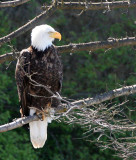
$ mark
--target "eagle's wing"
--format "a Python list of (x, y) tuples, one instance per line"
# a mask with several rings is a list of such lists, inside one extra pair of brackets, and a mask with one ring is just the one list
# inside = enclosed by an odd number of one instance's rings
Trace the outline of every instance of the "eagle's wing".
[(20, 54), (20, 56), (17, 62), (16, 68), (15, 75), (17, 86), (18, 94), (21, 107), (20, 112), (21, 112), (21, 116), (28, 116), (29, 114), (29, 110), (28, 108), (29, 104), (27, 104), (31, 101), (29, 101), (30, 95), (28, 93), (29, 82), (30, 68), (31, 53), (26, 49), (27, 50), (22, 50)]
[(61, 57), (58, 53), (57, 49), (55, 47), (55, 50), (54, 50), (56, 53), (58, 57), (59, 65), (58, 73), (59, 75), (59, 79), (57, 79), (58, 83), (58, 90), (57, 88), (58, 93), (60, 93), (62, 89), (63, 73), (62, 69), (63, 67), (61, 61)]
[(59, 79), (55, 80), (57, 81), (57, 87), (56, 85), (57, 89), (57, 92), (60, 93), (61, 93), (62, 87), (63, 75), (62, 71), (60, 69), (59, 74)]

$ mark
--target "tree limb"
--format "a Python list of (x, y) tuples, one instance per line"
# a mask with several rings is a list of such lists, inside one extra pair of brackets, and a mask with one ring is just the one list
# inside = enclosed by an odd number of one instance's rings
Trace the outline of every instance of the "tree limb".
[[(128, 86), (113, 90), (96, 96), (92, 98), (88, 98), (86, 99), (73, 102), (72, 102), (70, 107), (72, 107), (72, 109), (86, 107), (86, 106), (90, 106), (95, 104), (99, 104), (103, 102), (108, 100), (112, 100), (114, 98), (126, 95), (128, 95), (136, 93), (136, 85), (131, 85), (133, 86)], [(35, 116), (31, 116), (20, 118), (18, 119), (13, 122), (0, 126), (0, 132), (5, 132), (16, 128), (21, 127), (24, 125), (33, 121), (37, 121), (39, 119), (37, 115), (33, 115)], [(117, 128), (117, 129), (130, 130), (136, 129), (136, 126), (132, 125), (134, 126), (129, 126)], [(67, 108), (68, 111), (71, 108)]]
[(11, 33), (1, 38), (0, 39), (0, 46), (5, 43), (11, 41), (11, 39), (12, 39), (19, 36), (29, 30), (33, 27), (35, 27), (41, 20), (46, 19), (53, 14), (53, 13), (56, 9), (55, 5), (57, 4), (53, 3), (50, 7), (40, 14), (24, 25)]
[[(129, 46), (129, 45), (131, 46), (136, 45), (136, 37), (127, 37), (129, 38), (115, 39), (114, 38), (109, 40), (109, 39), (106, 41), (100, 41), (84, 43), (74, 44), (65, 45), (56, 47), (57, 48), (59, 53), (68, 53), (82, 51), (94, 51), (100, 49), (109, 49), (119, 47), (125, 46)], [(15, 59), (15, 57), (20, 53), (18, 52), (14, 53), (10, 52), (12, 53), (7, 53), (0, 56), (0, 64), (4, 63), (6, 61), (11, 61)]]
[(96, 95), (95, 97), (91, 98), (89, 98), (73, 102), (72, 105), (76, 106), (80, 108), (84, 106), (90, 106), (95, 104), (99, 104), (105, 101), (110, 100), (111, 100), (118, 97), (132, 94), (136, 93), (136, 85), (131, 85), (133, 86), (127, 86), (117, 89), (107, 92), (106, 92), (102, 94)]
[(5, 54), (0, 56), (0, 64), (4, 63), (6, 61), (10, 61), (15, 60), (15, 59), (19, 54), (19, 52), (14, 52), (16, 53), (12, 52), (9, 52), (11, 53), (7, 53)]
[(61, 53), (71, 52), (84, 51), (94, 51), (100, 49), (108, 49), (120, 47), (132, 45), (136, 45), (136, 37), (129, 37), (125, 38), (117, 39), (111, 38), (113, 39), (109, 39), (106, 41), (98, 41), (85, 43), (73, 44), (65, 45), (57, 47), (60, 54)]
[(0, 7), (15, 7), (19, 5), (21, 5), (31, 0), (16, 0), (12, 1), (0, 2)]
[(4, 132), (15, 129), (16, 128), (22, 127), (24, 125), (30, 123), (30, 122), (39, 120), (38, 116), (36, 115), (32, 115), (34, 116), (31, 116), (20, 118), (16, 120), (13, 121), (13, 122), (6, 124), (0, 126), (0, 132)]
[(100, 10), (104, 9), (108, 10), (120, 8), (132, 8), (136, 7), (136, 2), (132, 2), (126, 1), (122, 0), (124, 1), (120, 1), (106, 2), (100, 2), (94, 3), (86, 1), (84, 2), (67, 2), (61, 3), (63, 2), (58, 2), (57, 7), (58, 9), (62, 9), (64, 10), (68, 9), (75, 10)]

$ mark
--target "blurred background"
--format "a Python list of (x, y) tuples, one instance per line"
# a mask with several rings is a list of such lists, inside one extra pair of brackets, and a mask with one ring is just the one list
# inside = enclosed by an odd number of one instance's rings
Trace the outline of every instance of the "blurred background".
[[(127, 85), (135, 84), (136, 80), (136, 47), (124, 47), (106, 50), (99, 50), (92, 52), (65, 53), (61, 55), (62, 59), (64, 76), (63, 83), (62, 96), (72, 99), (80, 99), (94, 96), (97, 94), (101, 93)], [(120, 160), (120, 158), (116, 156), (116, 152), (108, 149), (102, 151), (95, 143), (91, 143), (86, 140), (91, 139), (95, 139), (95, 135), (91, 135), (86, 139), (84, 135), (85, 129), (75, 124), (69, 125), (63, 122), (59, 123), (54, 121), (48, 126), (48, 139), (44, 147), (45, 148), (35, 150), (32, 146), (29, 137), (29, 131), (27, 127), (20, 128), (0, 134), (0, 160), (69, 160), (106, 160), (110, 159), (115, 160)], [(136, 32), (136, 9), (115, 9), (117, 10), (107, 11), (102, 10), (98, 11), (85, 11), (80, 16), (80, 11), (66, 10), (57, 10), (54, 15), (51, 16), (46, 20), (38, 24), (49, 24), (62, 34), (62, 41), (55, 41), (54, 44), (58, 46), (71, 43), (75, 43), (106, 40), (110, 37), (118, 38), (135, 36)], [(1, 125), (9, 122), (16, 118), (20, 117), (18, 99), (14, 73), (16, 64), (16, 60), (12, 62), (7, 62), (0, 65), (0, 123)], [(43, 9), (41, 6), (46, 3), (48, 4), (50, 0), (31, 0), (31, 1), (23, 5), (11, 8), (0, 8), (0, 38), (15, 30), (23, 25), (40, 13)], [(0, 51), (0, 55), (10, 52), (13, 45), (18, 51), (19, 51), (30, 46), (30, 37), (31, 31), (30, 31), (13, 40), (12, 41), (1, 46)], [(135, 95), (131, 95), (129, 98), (129, 102), (126, 107), (127, 114), (133, 118), (135, 122), (136, 112), (130, 113), (127, 107), (135, 107)], [(118, 98), (116, 101), (124, 100), (126, 97)]]

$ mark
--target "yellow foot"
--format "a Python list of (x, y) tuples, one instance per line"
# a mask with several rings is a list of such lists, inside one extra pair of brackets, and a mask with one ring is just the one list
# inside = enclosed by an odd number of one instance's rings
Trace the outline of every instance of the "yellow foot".
[(45, 119), (45, 116), (43, 112), (41, 113), (42, 112), (38, 113), (37, 114), (38, 118), (42, 121)]

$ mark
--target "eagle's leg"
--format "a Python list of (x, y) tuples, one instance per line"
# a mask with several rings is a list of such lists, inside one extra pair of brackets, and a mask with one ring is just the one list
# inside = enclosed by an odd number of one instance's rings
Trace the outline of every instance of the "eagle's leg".
[(47, 118), (49, 115), (48, 116), (49, 112), (49, 111), (51, 107), (51, 102), (47, 102), (49, 103), (46, 105), (46, 109), (43, 110), (42, 115), (42, 119), (44, 120), (46, 116)]
[(45, 117), (45, 116), (44, 112), (36, 112), (36, 114), (41, 121), (44, 121)]

